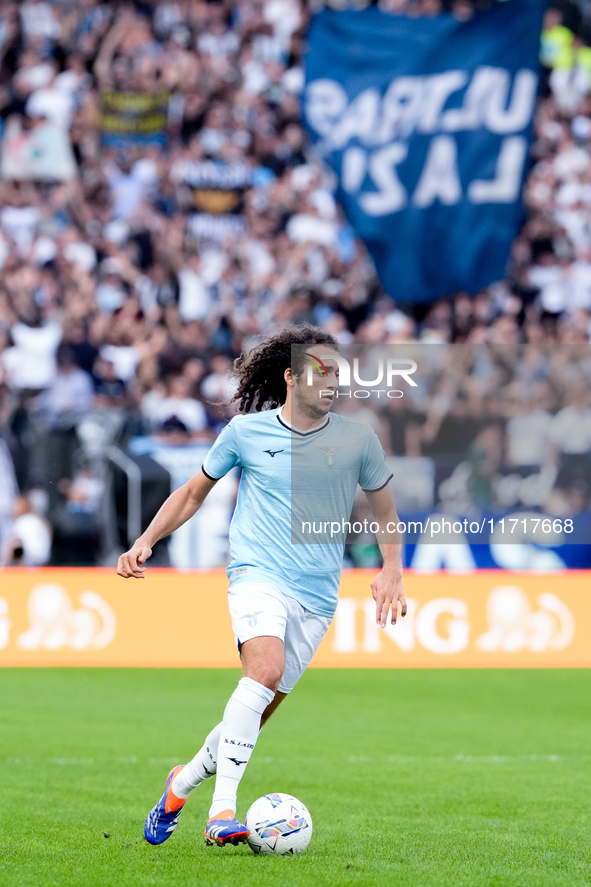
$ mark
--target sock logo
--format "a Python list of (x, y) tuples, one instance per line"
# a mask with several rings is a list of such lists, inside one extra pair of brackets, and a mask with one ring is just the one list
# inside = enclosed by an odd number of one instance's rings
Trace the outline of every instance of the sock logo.
[(228, 744), (234, 745), (238, 747), (242, 747), (247, 748), (252, 750), (254, 748), (254, 744), (249, 743), (245, 742), (237, 741), (225, 738), (224, 742)]
[(247, 763), (247, 761), (242, 761), (237, 759), (233, 757), (232, 758), (228, 757), (227, 758), (227, 759), (233, 762), (238, 766)]

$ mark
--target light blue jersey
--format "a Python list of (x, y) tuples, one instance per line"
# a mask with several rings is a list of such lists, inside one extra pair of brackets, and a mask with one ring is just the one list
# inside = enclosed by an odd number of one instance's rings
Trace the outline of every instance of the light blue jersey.
[(219, 479), (235, 466), (242, 467), (237, 503), (230, 527), (231, 562), (226, 571), (231, 583), (246, 581), (268, 582), (315, 614), (331, 617), (336, 609), (346, 531), (332, 535), (327, 528), (334, 521), (349, 520), (357, 485), (370, 492), (386, 486), (392, 476), (386, 464), (384, 452), (374, 431), (368, 426), (336, 414), (328, 414), (325, 423), (308, 432), (299, 432), (285, 423), (280, 408), (259, 413), (235, 416), (222, 431), (208, 453), (201, 470), (211, 479)]

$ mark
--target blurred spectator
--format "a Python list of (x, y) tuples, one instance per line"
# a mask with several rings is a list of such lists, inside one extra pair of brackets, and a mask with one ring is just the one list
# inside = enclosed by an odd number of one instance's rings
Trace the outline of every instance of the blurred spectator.
[(75, 95), (68, 81), (59, 80), (59, 69), (57, 64), (54, 60), (50, 60), (45, 64), (49, 68), (47, 80), (41, 88), (33, 90), (30, 94), (24, 110), (29, 118), (44, 118), (51, 122), (61, 129), (68, 130), (70, 126), (75, 106)]
[(98, 511), (104, 490), (104, 481), (93, 472), (91, 465), (86, 465), (77, 471), (72, 479), (62, 478), (59, 483), (59, 488), (66, 501), (66, 509), (70, 514), (81, 513), (92, 515)]
[(563, 486), (570, 486), (577, 478), (587, 482), (591, 475), (591, 394), (588, 378), (570, 379), (566, 392), (566, 404), (555, 416), (550, 429), (551, 438), (563, 456), (563, 468), (557, 482)]
[(572, 46), (574, 36), (571, 30), (564, 26), (562, 12), (558, 9), (550, 7), (545, 13), (543, 23), (543, 29), (541, 38), (540, 59), (547, 68), (554, 68), (560, 61), (564, 54), (569, 53)]
[(23, 312), (22, 319), (12, 326), (10, 332), (14, 345), (3, 352), (1, 358), (8, 385), (12, 388), (21, 389), (43, 389), (49, 387), (55, 379), (57, 370), (56, 355), (62, 333), (60, 325), (53, 321), (43, 322), (42, 314), (37, 306), (32, 305)]
[(95, 405), (101, 408), (118, 407), (123, 407), (125, 404), (125, 396), (126, 392), (124, 382), (117, 376), (113, 362), (98, 357), (94, 365), (93, 375), (95, 387)]
[(0, 553), (1, 555), (8, 543), (13, 519), (13, 507), (18, 491), (12, 459), (8, 447), (0, 436)]
[(79, 414), (90, 408), (93, 400), (94, 390), (90, 375), (76, 365), (72, 349), (67, 345), (62, 345), (57, 353), (57, 373), (50, 386), (42, 392), (37, 403), (37, 411), (46, 423), (53, 427), (60, 425), (61, 417), (65, 414)]
[(103, 503), (104, 481), (89, 464), (85, 463), (75, 471), (72, 479), (64, 477), (59, 480), (57, 485), (61, 497), (53, 512), (53, 524), (54, 534), (53, 557), (58, 564), (69, 566), (95, 565), (98, 561), (106, 535), (101, 507)]
[(494, 501), (493, 481), (502, 459), (502, 432), (497, 423), (491, 423), (482, 428), (469, 448), (467, 455), (467, 461), (471, 468), (467, 486), (472, 502), (481, 507), (489, 505)]
[(22, 495), (15, 500), (13, 507), (14, 520), (10, 532), (10, 537), (4, 551), (2, 562), (7, 565), (41, 566), (48, 563), (51, 554), (52, 532), (49, 523), (42, 517), (36, 513), (28, 496)]
[(201, 388), (202, 394), (208, 401), (215, 402), (229, 403), (236, 389), (236, 384), (231, 375), (232, 364), (229, 358), (221, 354), (212, 358), (211, 363), (212, 373), (207, 376), (203, 381)]
[(61, 34), (61, 27), (57, 18), (52, 4), (43, 0), (29, 0), (20, 5), (20, 12), (24, 42), (39, 44), (44, 41), (52, 41)]
[(509, 464), (519, 466), (540, 466), (548, 460), (550, 453), (551, 430), (553, 425), (553, 417), (548, 410), (548, 392), (544, 382), (539, 382), (530, 393), (521, 391), (519, 383), (515, 382), (508, 386), (511, 390), (508, 394), (510, 401), (510, 418), (506, 426), (507, 442), (507, 460)]
[(151, 429), (162, 427), (167, 420), (174, 418), (180, 421), (189, 432), (194, 435), (204, 431), (207, 427), (207, 419), (205, 409), (201, 403), (190, 395), (192, 386), (190, 379), (181, 375), (172, 378), (167, 387), (167, 393), (164, 397), (155, 389), (145, 395), (142, 402), (142, 412)]

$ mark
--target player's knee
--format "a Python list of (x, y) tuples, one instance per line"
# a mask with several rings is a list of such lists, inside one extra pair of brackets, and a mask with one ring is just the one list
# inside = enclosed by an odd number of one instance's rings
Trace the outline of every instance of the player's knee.
[(259, 663), (255, 674), (247, 675), (274, 692), (277, 692), (283, 673), (283, 668), (278, 664), (271, 662)]

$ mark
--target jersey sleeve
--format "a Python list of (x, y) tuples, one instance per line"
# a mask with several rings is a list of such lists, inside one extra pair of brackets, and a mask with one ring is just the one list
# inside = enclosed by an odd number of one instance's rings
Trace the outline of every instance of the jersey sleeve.
[(202, 466), (203, 473), (212, 480), (217, 480), (226, 474), (234, 467), (240, 465), (240, 450), (235, 425), (232, 421), (223, 428), (207, 454)]
[(364, 455), (359, 478), (359, 483), (364, 491), (376, 491), (386, 486), (386, 485), (393, 476), (386, 463), (386, 456), (377, 436), (374, 430), (368, 427), (368, 439), (366, 443)]

